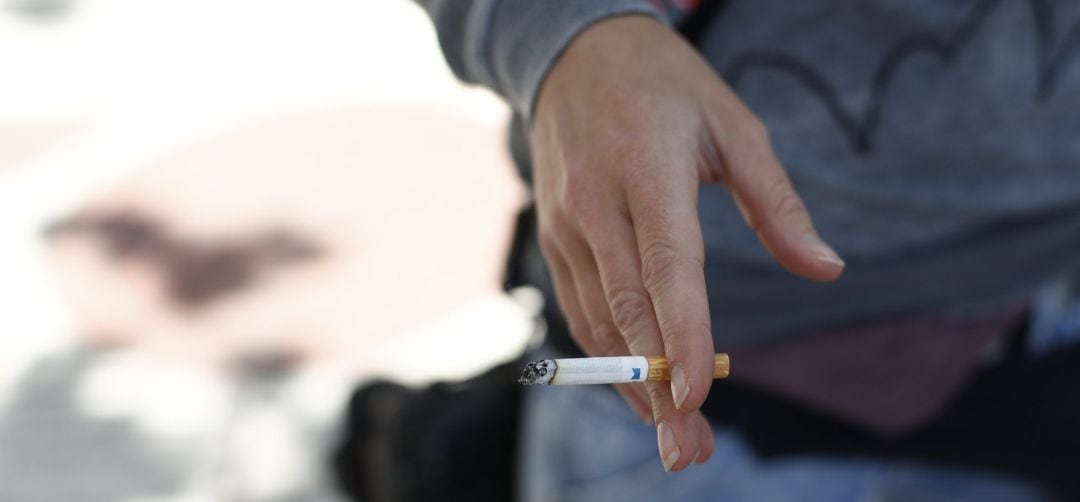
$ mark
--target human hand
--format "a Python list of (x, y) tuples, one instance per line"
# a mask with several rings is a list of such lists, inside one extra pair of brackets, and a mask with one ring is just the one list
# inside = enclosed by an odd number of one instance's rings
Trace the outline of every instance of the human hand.
[(708, 422), (699, 411), (711, 385), (714, 352), (703, 268), (704, 250), (697, 210), (699, 183), (720, 183), (728, 187), (747, 223), (774, 258), (792, 273), (821, 282), (836, 279), (845, 267), (835, 252), (818, 237), (807, 212), (771, 148), (765, 128), (692, 47), (660, 22), (645, 16), (622, 16), (598, 22), (579, 35), (556, 63), (540, 88), (531, 135), (540, 243), (553, 275), (557, 298), (576, 342), (590, 355), (666, 355), (671, 365), (671, 384), (622, 385), (618, 389), (638, 415), (656, 422), (660, 454), (666, 470), (681, 470), (693, 462), (703, 463), (712, 455), (713, 437)]

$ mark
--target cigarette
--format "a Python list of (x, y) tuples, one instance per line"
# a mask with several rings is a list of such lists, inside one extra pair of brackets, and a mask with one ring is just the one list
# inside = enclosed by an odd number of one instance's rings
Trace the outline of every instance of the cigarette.
[[(612, 357), (550, 359), (527, 363), (519, 382), (525, 385), (563, 385), (608, 384), (654, 381), (670, 381), (670, 375), (666, 357), (660, 356), (622, 356)], [(719, 353), (715, 355), (713, 377), (719, 379), (728, 377), (730, 370), (730, 359), (727, 353)]]

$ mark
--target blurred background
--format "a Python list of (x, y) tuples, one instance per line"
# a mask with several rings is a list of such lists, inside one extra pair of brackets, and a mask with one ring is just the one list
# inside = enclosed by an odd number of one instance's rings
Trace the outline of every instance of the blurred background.
[(421, 10), (405, 0), (0, 0), (0, 501), (105, 501), (148, 502), (340, 500), (324, 464), (337, 438), (345, 402), (356, 385), (383, 376), (415, 384), (470, 375), (518, 354), (527, 341), (538, 300), (530, 290), (503, 293), (499, 285), (514, 214), (526, 198), (503, 148), (507, 110), (491, 93), (458, 84), (444, 64), (431, 25)]

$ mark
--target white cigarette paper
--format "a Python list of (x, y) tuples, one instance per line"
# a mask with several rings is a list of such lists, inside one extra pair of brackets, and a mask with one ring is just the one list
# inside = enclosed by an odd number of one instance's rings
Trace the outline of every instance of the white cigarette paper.
[(603, 357), (545, 360), (530, 364), (522, 378), (522, 383), (533, 384), (568, 385), (644, 382), (648, 378), (649, 364), (645, 356), (623, 356), (621, 357)]
[(625, 356), (623, 357), (606, 357), (567, 359), (557, 359), (555, 374), (550, 384), (559, 385), (603, 384), (626, 383), (643, 381), (647, 378), (649, 365), (646, 356)]
[[(670, 377), (667, 359), (662, 356), (622, 356), (610, 357), (548, 359), (527, 363), (519, 382), (524, 385), (570, 385), (593, 384), (613, 384), (650, 381), (668, 381)], [(730, 373), (730, 356), (725, 353), (719, 353), (714, 355), (713, 379), (727, 378)]]

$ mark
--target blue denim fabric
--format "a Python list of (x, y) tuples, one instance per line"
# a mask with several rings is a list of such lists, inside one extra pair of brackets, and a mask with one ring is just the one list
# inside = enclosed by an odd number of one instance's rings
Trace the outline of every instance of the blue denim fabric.
[(1040, 289), (1032, 301), (1031, 314), (1032, 320), (1025, 348), (1027, 354), (1034, 357), (1044, 355), (1066, 345), (1080, 342), (1080, 274), (1054, 281)]
[(714, 457), (706, 464), (677, 473), (665, 473), (659, 460), (654, 429), (638, 420), (618, 395), (601, 386), (536, 387), (526, 390), (522, 445), (520, 499), (526, 502), (681, 501), (796, 501), (800, 502), (865, 501), (951, 501), (1007, 502), (1053, 500), (1035, 487), (995, 473), (873, 459), (854, 460), (827, 456), (802, 456), (776, 460), (760, 460), (738, 432), (727, 428), (714, 428), (716, 443)]
[[(665, 473), (658, 457), (654, 428), (639, 421), (618, 395), (601, 386), (548, 387), (537, 386), (526, 389), (523, 414), (520, 499), (527, 502), (590, 502), (638, 500), (661, 501), (796, 501), (800, 502), (867, 501), (1042, 501), (1054, 499), (1027, 482), (984, 471), (877, 459), (855, 459), (823, 455), (792, 456), (781, 460), (759, 458), (737, 430), (714, 426), (716, 441), (714, 457), (704, 466), (692, 466), (681, 473)], [(1080, 279), (1071, 276), (1048, 284), (1031, 301), (1032, 320), (1025, 349), (1028, 357), (1039, 357), (1065, 346), (1080, 342)]]

